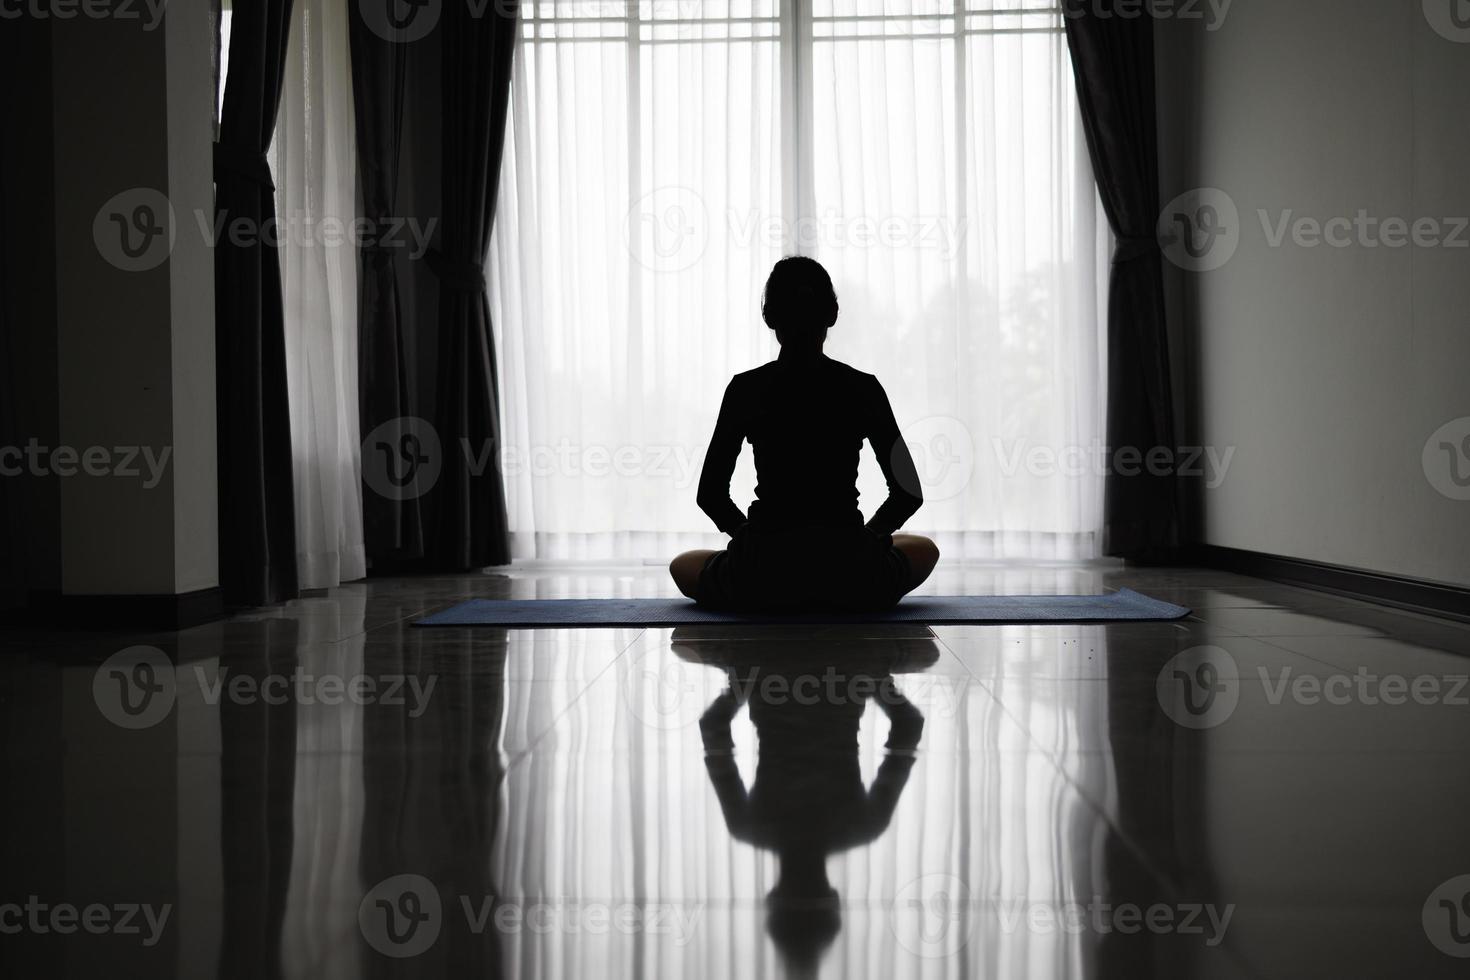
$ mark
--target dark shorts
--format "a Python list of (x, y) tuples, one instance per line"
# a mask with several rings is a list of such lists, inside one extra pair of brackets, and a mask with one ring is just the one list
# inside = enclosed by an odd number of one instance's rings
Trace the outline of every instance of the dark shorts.
[(808, 610), (879, 611), (894, 607), (908, 591), (912, 573), (906, 556), (893, 545), (891, 536), (876, 534), (862, 526), (840, 527), (764, 528), (749, 523), (734, 535), (727, 549), (710, 557), (700, 576), (697, 601), (708, 608), (735, 611), (799, 612)]

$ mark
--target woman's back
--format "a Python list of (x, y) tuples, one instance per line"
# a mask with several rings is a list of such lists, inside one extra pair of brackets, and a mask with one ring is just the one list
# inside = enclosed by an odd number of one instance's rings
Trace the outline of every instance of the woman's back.
[(784, 358), (742, 376), (742, 386), (750, 407), (746, 436), (753, 448), (758, 481), (750, 519), (779, 526), (858, 524), (862, 522), (856, 485), (861, 447), (870, 427), (866, 421), (876, 413), (871, 403), (874, 393), (882, 394), (873, 378), (819, 354), (816, 358)]
[[(857, 526), (863, 523), (856, 484), (862, 443), (870, 440), (889, 485), (889, 499), (870, 523), (884, 534), (892, 534), (922, 503), (917, 480), (901, 437), (883, 388), (876, 378), (816, 352), (800, 354), (784, 350), (780, 359), (735, 377), (727, 389), (701, 481), (699, 502), (723, 529), (740, 522), (738, 510), (728, 497), (728, 482), (742, 443), (748, 440), (753, 446), (758, 482), (749, 521), (772, 528)], [(896, 460), (908, 473), (895, 471)]]

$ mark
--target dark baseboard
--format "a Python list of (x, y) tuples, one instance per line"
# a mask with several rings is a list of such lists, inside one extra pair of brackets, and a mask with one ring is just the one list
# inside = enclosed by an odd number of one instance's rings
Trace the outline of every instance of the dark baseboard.
[(102, 595), (74, 596), (51, 593), (33, 593), (26, 618), (32, 627), (64, 627), (68, 629), (95, 630), (182, 630), (224, 618), (226, 611), (222, 593), (218, 587), (177, 595)]
[(1184, 557), (1191, 563), (1418, 612), (1470, 622), (1470, 589), (1450, 585), (1310, 561), (1210, 545), (1197, 545), (1187, 551)]

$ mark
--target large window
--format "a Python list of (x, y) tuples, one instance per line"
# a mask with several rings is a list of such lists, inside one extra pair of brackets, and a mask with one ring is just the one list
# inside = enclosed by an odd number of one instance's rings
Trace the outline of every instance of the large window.
[[(511, 524), (518, 558), (651, 557), (715, 538), (694, 503), (694, 486), (723, 388), (731, 375), (769, 360), (777, 349), (759, 314), (760, 288), (773, 261), (795, 251), (820, 258), (834, 275), (843, 311), (827, 351), (883, 380), (918, 461), (928, 500), (911, 529), (935, 533), (949, 554), (973, 557), (1088, 557), (1096, 554), (1101, 515), (1104, 370), (1101, 318), (1108, 246), (1081, 134), (1060, 12), (1044, 4), (983, 0), (537, 0), (526, 3), (491, 268), (491, 294), (499, 346)], [(866, 457), (860, 484), (867, 512), (883, 497), (876, 466)], [(737, 475), (736, 500), (749, 500), (753, 482), (748, 452)]]

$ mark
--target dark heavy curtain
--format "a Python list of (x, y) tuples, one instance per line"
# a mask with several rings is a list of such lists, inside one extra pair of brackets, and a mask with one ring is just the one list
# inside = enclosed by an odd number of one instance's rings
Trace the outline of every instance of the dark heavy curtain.
[[(291, 441), (280, 272), (276, 244), (264, 234), (225, 237), (215, 246), (220, 550), (220, 584), (227, 604), (256, 605), (289, 599), (298, 594)], [(265, 155), (272, 138), (282, 86), (292, 0), (234, 0), (229, 63), (215, 157), (216, 207), (221, 228), (242, 220), (257, 231), (275, 227), (274, 189)]]
[[(348, 5), (362, 217), (374, 228), (383, 228), (396, 216), (403, 129), (406, 44), (384, 36), (384, 32), (369, 26), (389, 23), (389, 11), (398, 0), (365, 0)], [(376, 236), (368, 236), (361, 250), (359, 286), (359, 368), (361, 433), (366, 441), (384, 423), (413, 415), (410, 365), (394, 249), (378, 243)], [(395, 499), (363, 486), (364, 535), (369, 561), (380, 564), (416, 559), (424, 555), (423, 523), (418, 498)], [(365, 453), (376, 451), (376, 447), (366, 446)]]
[[(1153, 20), (1118, 8), (1130, 0), (1064, 0), (1064, 17), (1088, 147), (1102, 200), (1118, 245), (1113, 261), (1108, 319), (1108, 442), (1113, 452), (1134, 448), (1146, 457), (1150, 449), (1176, 446), (1162, 281), (1162, 258), (1155, 231), (1159, 212)], [(1176, 477), (1116, 466), (1108, 475), (1105, 492), (1105, 551), (1111, 555), (1143, 559), (1165, 557), (1179, 542), (1179, 497)]]
[[(22, 519), (15, 506), (13, 491), (14, 477), (0, 473), (0, 610), (23, 605), (22, 591), (25, 583), (21, 565), (26, 550), (19, 533)], [(18, 434), (13, 427), (14, 409), (12, 404), (15, 385), (13, 374), (15, 367), (10, 334), (7, 323), (7, 291), (3, 243), (0, 243), (0, 446), (19, 446), (23, 441), (15, 438)], [(0, 229), (5, 228), (4, 196), (0, 191)], [(0, 186), (5, 180), (4, 165), (0, 161)]]
[(440, 284), (436, 422), (444, 451), (444, 465), (437, 489), (431, 554), (434, 564), (444, 569), (467, 569), (510, 562), (504, 486), (500, 469), (500, 429), (497, 370), (484, 272), (496, 207), (518, 17), (518, 0), (500, 0), (477, 14), (471, 10), (472, 0), (450, 0), (445, 4), (442, 43), (442, 216), (440, 248), (429, 257)]
[[(365, 0), (352, 5), (351, 31), (359, 159), (365, 218), (413, 220), (433, 234), (436, 247), (419, 261), (397, 241), (361, 252), (360, 390), (365, 476), (363, 491), (366, 547), (374, 570), (462, 571), (509, 562), (509, 541), (500, 459), (497, 370), (483, 269), (495, 213), (519, 4), (513, 1), (447, 0), (442, 8), (426, 7), (403, 28), (397, 0)], [(386, 458), (394, 488), (420, 471), (433, 475), (399, 493), (370, 478)], [(438, 451), (428, 471), (418, 467)]]

